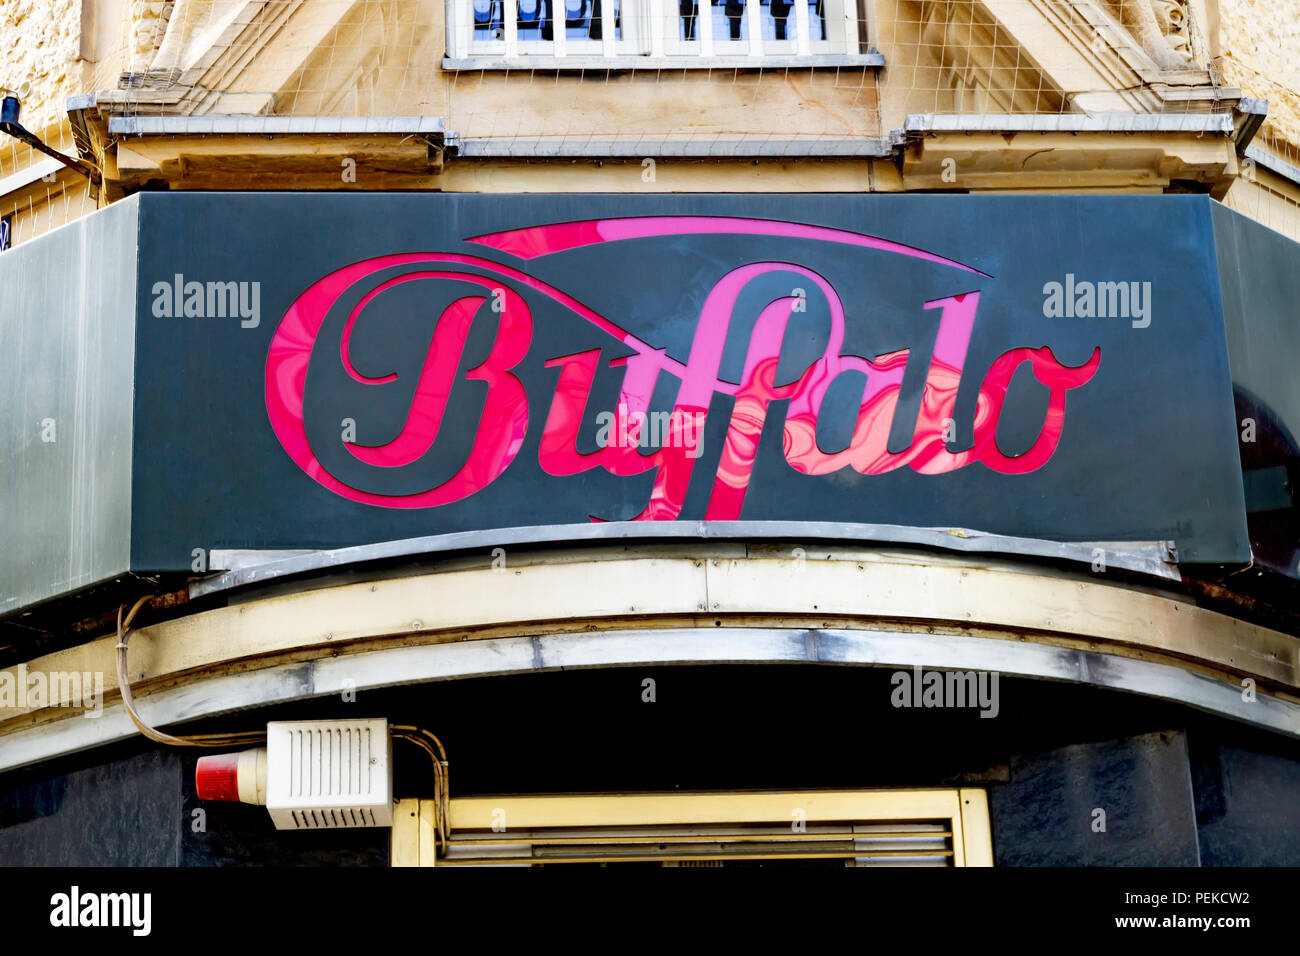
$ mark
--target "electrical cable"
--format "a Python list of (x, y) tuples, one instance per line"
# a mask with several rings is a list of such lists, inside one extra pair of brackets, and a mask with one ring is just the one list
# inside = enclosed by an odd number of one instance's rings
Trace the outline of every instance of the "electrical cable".
[(412, 725), (392, 725), (389, 730), (393, 738), (407, 741), (419, 747), (429, 755), (433, 763), (434, 775), (435, 835), (435, 845), (440, 845), (445, 854), (450, 840), (449, 813), (449, 764), (446, 757), (446, 751), (438, 737), (428, 730)]
[[(158, 743), (174, 746), (216, 748), (261, 743), (267, 741), (264, 730), (238, 733), (176, 736), (160, 731), (145, 723), (136, 710), (130, 684), (127, 654), (131, 625), (138, 612), (152, 597), (147, 595), (137, 600), (127, 612), (125, 604), (118, 607), (116, 659), (119, 687), (125, 709), (137, 729), (147, 738)], [(435, 850), (445, 854), (450, 840), (449, 815), (449, 767), (444, 746), (438, 737), (428, 730), (412, 725), (392, 725), (390, 731), (393, 738), (407, 741), (425, 751), (430, 757), (434, 772)]]
[(409, 725), (396, 725), (390, 729), (394, 738), (405, 740), (418, 746), (430, 756), (434, 769), (434, 793), (436, 825), (437, 834), (445, 848), (449, 838), (449, 768), (441, 742), (431, 732)]
[(428, 742), (421, 738), (413, 735), (394, 733), (394, 739), (404, 740), (421, 748), (430, 756), (434, 767), (434, 809), (435, 823), (434, 830), (435, 852), (437, 854), (439, 847), (445, 855), (449, 835), (445, 832), (444, 823), (445, 815), (442, 811), (442, 791), (443, 779), (436, 753)]
[(133, 723), (144, 736), (155, 742), (175, 746), (217, 748), (265, 742), (267, 736), (263, 730), (230, 734), (215, 734), (175, 736), (157, 730), (144, 722), (135, 709), (127, 664), (127, 649), (131, 623), (143, 605), (153, 598), (147, 595), (137, 600), (124, 617), (125, 605), (120, 605), (117, 620), (116, 664), (119, 686), (124, 706)]

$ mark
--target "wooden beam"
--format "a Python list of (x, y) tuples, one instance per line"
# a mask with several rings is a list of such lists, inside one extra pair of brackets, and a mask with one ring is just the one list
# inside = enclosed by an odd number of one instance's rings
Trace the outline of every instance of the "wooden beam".
[[(1070, 646), (1081, 640), (1087, 649), (1179, 663), (1188, 670), (1207, 668), (1232, 677), (1249, 676), (1268, 686), (1300, 689), (1300, 646), (1294, 637), (1196, 606), (1181, 598), (1048, 573), (1031, 574), (980, 566), (837, 554), (810, 573), (791, 559), (746, 558), (705, 551), (692, 556), (635, 558), (549, 555), (525, 558), (508, 570), (476, 567), (304, 591), (192, 614), (141, 629), (130, 641), (130, 676), (138, 696), (213, 674), (266, 666), (289, 655), (301, 660), (357, 652), (377, 646), (486, 639), (507, 628), (534, 635), (548, 628), (620, 629), (650, 621), (656, 626), (708, 626), (718, 614), (756, 626), (899, 628), (955, 628), (966, 634)], [(107, 636), (92, 643), (49, 654), (26, 665), (27, 672), (102, 672), (106, 696), (116, 690), (115, 637)], [(31, 706), (0, 707), (0, 734), (30, 725)], [(502, 587), (509, 587), (511, 601), (501, 602)]]
[(420, 136), (392, 134), (338, 135), (224, 135), (144, 136), (119, 140), (116, 149), (116, 185), (129, 192), (151, 180), (164, 180), (174, 189), (227, 189), (236, 184), (242, 189), (328, 189), (345, 190), (438, 189), (443, 151)]
[(948, 132), (926, 135), (909, 146), (903, 156), (902, 175), (904, 189), (998, 190), (1019, 189), (1078, 189), (1135, 187), (1164, 188), (1173, 180), (1190, 180), (1225, 189), (1238, 172), (1233, 143), (1226, 137), (1184, 133), (1132, 133)]

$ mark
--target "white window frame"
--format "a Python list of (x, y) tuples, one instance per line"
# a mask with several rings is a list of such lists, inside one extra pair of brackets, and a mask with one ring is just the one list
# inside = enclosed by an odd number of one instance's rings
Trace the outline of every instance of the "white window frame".
[[(940, 789), (568, 794), (462, 797), (445, 800), (410, 798), (395, 803), (390, 841), (390, 862), (393, 867), (536, 865), (600, 862), (612, 865), (627, 859), (673, 862), (683, 859), (745, 860), (814, 857), (837, 860), (848, 866), (930, 863), (958, 867), (992, 867), (994, 859), (987, 793), (983, 788)], [(707, 843), (704, 854), (687, 851), (691, 843)], [(930, 845), (920, 850), (908, 842), (917, 838)], [(790, 827), (792, 818), (804, 822), (803, 829)]]
[(739, 41), (718, 34), (719, 21), (725, 23), (722, 4), (707, 1), (713, 17), (697, 19), (696, 40), (688, 41), (679, 38), (680, 22), (677, 0), (661, 0), (660, 4), (666, 48), (670, 54), (686, 56), (746, 56), (756, 58), (767, 56), (810, 56), (816, 54), (859, 54), (858, 33), (852, 15), (857, 8), (856, 0), (826, 0), (826, 38), (811, 40), (812, 7), (816, 0), (792, 0), (786, 29), (794, 37), (780, 40), (763, 36), (766, 19), (761, 0), (744, 0), (744, 34)]
[[(807, 57), (810, 65), (835, 65), (835, 59), (863, 57), (858, 12), (862, 7), (858, 0), (825, 0), (826, 39), (812, 41), (809, 35), (815, 0), (793, 0), (788, 20), (793, 38), (780, 41), (759, 35), (767, 21), (761, 0), (746, 0), (744, 7), (744, 36), (740, 41), (717, 35), (716, 21), (724, 22), (721, 5), (709, 0), (697, 0), (701, 13), (696, 20), (696, 39), (689, 41), (680, 39), (679, 0), (620, 0), (622, 37), (616, 39), (610, 30), (599, 40), (582, 40), (566, 36), (565, 30), (556, 28), (554, 40), (525, 41), (518, 38), (518, 0), (499, 0), (506, 14), (501, 38), (489, 40), (474, 39), (474, 0), (446, 0), (449, 64), (482, 62), (527, 68), (531, 66), (563, 67), (565, 60), (572, 60), (576, 69), (592, 60), (636, 67), (639, 61), (668, 61), (668, 66), (712, 66), (715, 58), (743, 57), (749, 63), (775, 57), (786, 63)], [(562, 8), (565, 0), (554, 0), (556, 8)]]
[[(474, 0), (448, 0), (449, 23), (455, 20), (460, 26), (459, 46), (471, 57), (498, 57), (526, 59), (533, 57), (554, 58), (577, 57), (589, 58), (596, 57), (614, 58), (627, 55), (637, 55), (650, 52), (642, 39), (637, 36), (639, 18), (623, 17), (621, 25), (622, 38), (616, 38), (613, 31), (602, 30), (603, 37), (599, 40), (570, 38), (564, 29), (556, 30), (553, 40), (520, 40), (518, 26), (519, 0), (499, 0), (506, 14), (513, 12), (514, 16), (505, 15), (503, 35), (500, 40), (481, 40), (474, 37)], [(648, 0), (617, 0), (620, 6), (641, 7)], [(565, 0), (554, 0), (553, 12), (566, 6)], [(602, 7), (610, 1), (602, 0)], [(461, 15), (454, 17), (453, 10)]]

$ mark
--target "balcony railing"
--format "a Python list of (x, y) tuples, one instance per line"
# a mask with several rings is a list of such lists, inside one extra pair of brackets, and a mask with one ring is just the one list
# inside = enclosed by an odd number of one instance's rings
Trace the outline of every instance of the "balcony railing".
[(884, 64), (879, 54), (868, 52), (866, 0), (685, 0), (447, 0), (448, 46), (447, 69), (553, 68), (557, 69), (871, 66)]

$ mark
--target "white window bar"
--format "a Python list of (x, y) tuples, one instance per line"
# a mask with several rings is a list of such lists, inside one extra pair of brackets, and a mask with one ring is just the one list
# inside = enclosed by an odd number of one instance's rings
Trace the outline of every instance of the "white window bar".
[(502, 0), (503, 4), (504, 36), (504, 54), (507, 58), (516, 57), (518, 53), (518, 0)]
[(648, 18), (645, 28), (649, 30), (650, 48), (650, 55), (657, 58), (665, 56), (664, 29), (664, 9), (662, 5), (666, 2), (672, 3), (676, 0), (647, 0)]
[(470, 45), (473, 33), (473, 19), (472, 0), (453, 0), (447, 7), (451, 12), (453, 21), (448, 27), (449, 48), (449, 55), (453, 57), (464, 57), (470, 55)]
[(679, 0), (621, 0), (601, 0), (602, 14), (596, 19), (591, 0), (583, 5), (589, 12), (584, 24), (601, 29), (600, 40), (591, 39), (590, 32), (569, 42), (565, 0), (553, 0), (550, 42), (530, 39), (537, 31), (523, 32), (519, 0), (502, 0), (503, 32), (494, 36), (476, 28), (474, 0), (446, 0), (447, 54), (450, 58), (503, 57), (509, 60), (550, 59), (581, 56), (585, 60), (621, 60), (631, 56), (673, 60), (679, 57), (715, 59), (720, 48), (729, 54), (741, 53), (754, 60), (775, 56), (804, 58), (820, 52), (859, 56), (868, 46), (874, 13), (869, 0), (836, 0), (824, 10), (825, 19), (818, 17), (818, 37), (813, 37), (814, 0), (790, 0), (786, 41), (765, 37), (769, 17), (759, 0), (745, 0), (743, 14), (746, 36), (744, 41), (731, 41), (729, 20), (722, 36), (716, 36), (719, 12), (711, 0), (696, 0), (692, 40), (679, 39), (683, 23)]
[(558, 58), (564, 58), (567, 54), (567, 9), (565, 0), (554, 0), (552, 11), (553, 55)]
[(811, 55), (810, 22), (808, 0), (795, 0), (796, 35), (796, 55)]
[(750, 56), (761, 57), (763, 53), (761, 9), (759, 0), (746, 0), (745, 7), (745, 13), (749, 37), (748, 44), (748, 52)]
[[(617, 0), (601, 0), (602, 55), (608, 58), (616, 57), (616, 39), (618, 19), (615, 4)], [(623, 10), (623, 21), (627, 19), (626, 6)]]
[[(650, 30), (650, 56), (663, 56), (663, 8), (664, 0), (648, 0), (645, 6), (646, 12), (645, 30)], [(674, 0), (668, 0), (669, 4)]]

